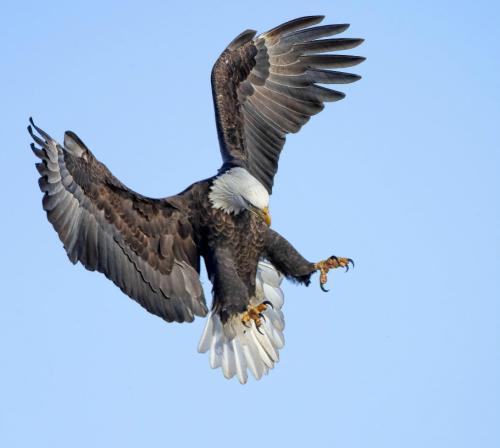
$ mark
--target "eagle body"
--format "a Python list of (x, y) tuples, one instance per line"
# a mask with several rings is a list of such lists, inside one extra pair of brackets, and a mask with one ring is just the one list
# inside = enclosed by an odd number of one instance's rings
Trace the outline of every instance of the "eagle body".
[[(341, 100), (345, 94), (322, 85), (352, 83), (360, 76), (330, 69), (350, 67), (364, 61), (362, 57), (329, 53), (355, 48), (363, 39), (330, 38), (348, 29), (346, 24), (317, 26), (323, 16), (310, 16), (292, 20), (257, 36), (255, 31), (247, 30), (237, 36), (221, 54), (212, 71), (212, 91), (222, 162), (217, 174), (210, 178), (196, 182), (177, 195), (157, 199), (144, 196), (123, 185), (93, 154), (75, 133), (66, 131), (62, 145), (30, 120), (29, 131), (33, 139), (32, 150), (38, 158), (39, 186), (44, 195), (42, 203), (48, 219), (57, 233), (71, 262), (102, 273), (145, 309), (168, 322), (191, 322), (195, 316), (208, 317), (198, 348), (200, 352), (209, 352), (210, 367), (220, 367), (227, 378), (236, 377), (245, 384), (249, 371), (258, 379), (268, 372), (278, 360), (284, 341), (283, 293), (280, 286), (284, 277), (308, 286), (312, 274), (319, 269), (322, 288), (329, 268), (348, 267), (349, 259), (333, 257), (317, 263), (309, 262), (284, 238), (270, 227), (269, 202), (280, 155), (288, 133), (298, 132), (311, 116), (322, 111), (325, 102)], [(208, 309), (199, 276), (202, 259), (212, 285), (212, 307)]]
[(223, 316), (223, 321), (227, 320), (228, 315), (232, 313), (241, 313), (247, 308), (249, 297), (255, 296), (255, 282), (257, 265), (264, 253), (265, 236), (269, 229), (267, 225), (256, 215), (246, 210), (236, 215), (226, 213), (219, 209), (214, 208), (209, 199), (209, 194), (215, 177), (195, 184), (169, 201), (185, 211), (192, 226), (200, 256), (204, 259), (208, 275), (213, 284), (214, 294), (214, 306)]

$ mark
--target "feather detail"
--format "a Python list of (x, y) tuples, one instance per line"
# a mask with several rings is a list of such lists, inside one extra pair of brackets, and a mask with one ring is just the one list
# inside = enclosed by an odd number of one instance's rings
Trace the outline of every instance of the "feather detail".
[(194, 240), (194, 231), (186, 216), (167, 201), (144, 197), (127, 188), (111, 174), (107, 168), (95, 158), (91, 152), (73, 132), (66, 132), (63, 147), (30, 120), (29, 132), (37, 146), (32, 145), (33, 152), (41, 161), (36, 165), (40, 174), (39, 187), (44, 194), (42, 204), (72, 263), (81, 262), (88, 270), (101, 272), (129, 296), (150, 312), (169, 322), (193, 321), (195, 315), (205, 316), (207, 312), (202, 288), (198, 277), (199, 257)]
[(324, 88), (318, 84), (346, 84), (359, 80), (360, 76), (330, 69), (350, 67), (365, 61), (363, 57), (328, 53), (346, 50), (357, 47), (364, 41), (358, 38), (330, 38), (348, 29), (349, 24), (318, 25), (324, 16), (308, 16), (289, 21), (257, 36), (249, 31), (243, 33), (234, 40), (219, 57), (212, 70), (212, 88), (220, 147), (225, 167), (244, 167), (263, 184), (271, 194), (280, 154), (287, 134), (298, 132), (309, 119), (323, 109), (325, 102), (340, 100), (345, 97), (343, 93)]
[(241, 384), (245, 384), (248, 377), (247, 369), (258, 380), (271, 369), (279, 359), (279, 351), (284, 345), (284, 317), (281, 310), (283, 303), (283, 295), (280, 285), (284, 276), (276, 270), (273, 265), (266, 261), (261, 260), (258, 265), (256, 280), (256, 296), (250, 303), (251, 307), (266, 301), (271, 302), (274, 308), (268, 307), (263, 313), (265, 318), (260, 328), (261, 334), (252, 321), (250, 329), (241, 322), (241, 314), (233, 316), (223, 325), (218, 314), (211, 311), (209, 315), (197, 349), (201, 353), (209, 352), (209, 361), (212, 368), (221, 367), (225, 377), (229, 379), (236, 376)]

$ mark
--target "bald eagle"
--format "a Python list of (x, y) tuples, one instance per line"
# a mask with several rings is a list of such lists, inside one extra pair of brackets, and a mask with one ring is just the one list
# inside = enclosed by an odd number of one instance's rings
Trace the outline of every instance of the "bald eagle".
[[(324, 38), (346, 31), (348, 24), (316, 26), (324, 16), (309, 16), (290, 21), (257, 36), (255, 31), (247, 30), (236, 37), (222, 53), (213, 67), (211, 78), (217, 128), (223, 162), (216, 176), (196, 182), (179, 194), (161, 199), (145, 197), (126, 187), (98, 160), (75, 133), (66, 131), (62, 146), (30, 120), (29, 132), (37, 145), (31, 144), (32, 149), (41, 162), (35, 164), (40, 174), (39, 185), (43, 194), (43, 206), (72, 263), (81, 262), (88, 270), (101, 272), (124, 292), (147, 310), (168, 322), (192, 322), (195, 316), (209, 316), (199, 344), (199, 352), (209, 352), (211, 368), (221, 367), (226, 378), (237, 377), (241, 383), (246, 383), (249, 370), (258, 380), (273, 367), (284, 343), (283, 296), (280, 286), (283, 277), (308, 285), (312, 274), (319, 270), (320, 284), (323, 290), (329, 269), (341, 267), (348, 268), (352, 260), (336, 256), (314, 263), (307, 260), (284, 238), (270, 227), (269, 200), (286, 134), (298, 132), (311, 116), (321, 111), (325, 102), (343, 99), (345, 94), (317, 84), (345, 84), (361, 79), (358, 75), (331, 70), (353, 66), (363, 61), (363, 57), (329, 53), (353, 48), (362, 43), (363, 39), (345, 38)], [(208, 311), (199, 277), (201, 257), (213, 287), (212, 308)]]

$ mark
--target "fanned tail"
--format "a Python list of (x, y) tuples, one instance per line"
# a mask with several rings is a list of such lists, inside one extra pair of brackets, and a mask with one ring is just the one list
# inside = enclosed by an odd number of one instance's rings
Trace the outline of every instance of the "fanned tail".
[(221, 367), (225, 377), (229, 379), (236, 375), (242, 385), (247, 382), (249, 369), (257, 380), (269, 371), (279, 359), (279, 351), (284, 345), (284, 317), (281, 309), (284, 302), (284, 297), (280, 285), (283, 279), (283, 275), (277, 271), (273, 265), (266, 261), (259, 261), (256, 278), (256, 296), (250, 305), (257, 305), (265, 301), (272, 303), (273, 307), (267, 307), (263, 314), (262, 324), (258, 331), (253, 321), (250, 327), (246, 327), (241, 321), (241, 315), (234, 316), (223, 324), (218, 314), (211, 311), (208, 316), (205, 328), (202, 334), (198, 348), (199, 353), (209, 352), (209, 360), (211, 368)]

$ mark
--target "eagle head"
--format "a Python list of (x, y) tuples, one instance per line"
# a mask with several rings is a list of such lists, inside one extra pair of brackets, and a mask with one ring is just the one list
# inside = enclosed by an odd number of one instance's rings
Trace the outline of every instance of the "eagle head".
[(271, 218), (269, 214), (269, 194), (263, 185), (245, 169), (240, 167), (235, 167), (216, 177), (212, 184), (209, 195), (209, 199), (213, 208), (220, 209), (229, 214), (238, 214), (245, 210), (247, 210), (259, 216), (265, 221), (267, 225), (271, 225)]

